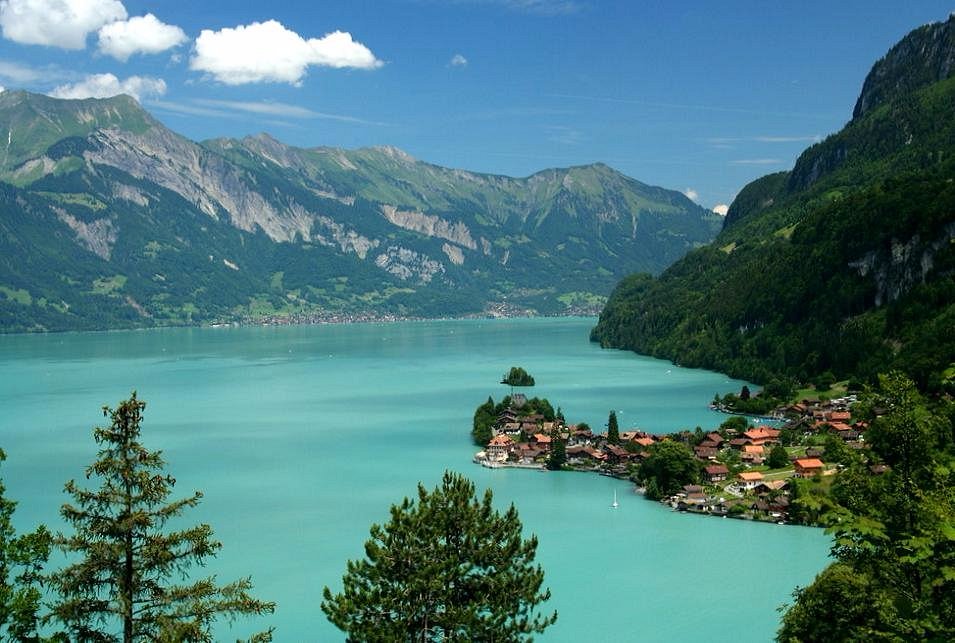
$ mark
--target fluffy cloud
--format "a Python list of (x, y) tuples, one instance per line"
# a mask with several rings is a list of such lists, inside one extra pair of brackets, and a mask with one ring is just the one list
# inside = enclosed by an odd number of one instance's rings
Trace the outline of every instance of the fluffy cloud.
[(0, 86), (0, 94), (1, 94), (7, 90), (4, 89), (6, 88), (1, 85)]
[(166, 84), (164, 80), (150, 77), (132, 76), (124, 80), (119, 80), (114, 74), (107, 73), (91, 75), (79, 82), (59, 86), (49, 94), (56, 98), (76, 99), (89, 98), (105, 98), (123, 94), (128, 94), (139, 100), (146, 98), (161, 96), (166, 93)]
[(87, 35), (107, 24), (127, 17), (126, 9), (119, 0), (0, 0), (0, 25), (4, 37), (17, 43), (44, 45), (76, 50), (85, 48)]
[(187, 39), (186, 35), (180, 27), (163, 23), (152, 14), (148, 14), (127, 20), (114, 22), (103, 26), (99, 31), (99, 51), (124, 62), (132, 55), (138, 53), (153, 54), (161, 52), (184, 43)]
[(202, 30), (195, 43), (195, 53), (190, 62), (191, 69), (206, 72), (222, 83), (233, 85), (261, 82), (286, 82), (298, 86), (310, 65), (344, 68), (374, 69), (383, 65), (366, 46), (353, 40), (349, 33), (336, 31), (319, 38), (305, 39), (274, 20), (218, 30)]
[(719, 204), (712, 208), (713, 212), (721, 216), (726, 216), (728, 212), (729, 206), (726, 204)]
[(686, 188), (683, 193), (688, 198), (693, 201), (697, 201), (699, 196), (698, 192), (691, 188)]
[(449, 64), (452, 66), (465, 66), (468, 64), (468, 60), (463, 55), (458, 53), (454, 55), (451, 59)]

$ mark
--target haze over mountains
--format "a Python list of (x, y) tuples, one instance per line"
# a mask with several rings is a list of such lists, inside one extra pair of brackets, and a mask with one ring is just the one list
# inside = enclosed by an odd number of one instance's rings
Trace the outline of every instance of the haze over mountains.
[(419, 161), (390, 146), (352, 150), (290, 147), (265, 134), (241, 139), (216, 139), (197, 144), (167, 129), (130, 98), (60, 100), (17, 90), (0, 93), (0, 122), (8, 124), (0, 164), (0, 328), (7, 331), (107, 328), (285, 316), (301, 319), (343, 314), (431, 316), (517, 311), (552, 313), (595, 310), (619, 278), (633, 271), (659, 272), (687, 251), (712, 240), (723, 220), (677, 192), (643, 184), (602, 164), (547, 170), (520, 179), (449, 169)]

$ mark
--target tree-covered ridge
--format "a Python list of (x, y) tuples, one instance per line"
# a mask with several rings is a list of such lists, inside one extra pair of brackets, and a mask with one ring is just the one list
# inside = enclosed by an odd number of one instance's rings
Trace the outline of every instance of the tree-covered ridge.
[(876, 105), (837, 134), (805, 151), (791, 173), (770, 175), (747, 186), (731, 208), (725, 229), (711, 246), (690, 253), (657, 279), (637, 274), (622, 281), (612, 295), (592, 336), (604, 346), (627, 348), (693, 366), (713, 368), (735, 376), (762, 382), (781, 376), (808, 381), (823, 371), (869, 379), (889, 368), (903, 369), (922, 386), (936, 386), (955, 359), (955, 187), (955, 78), (949, 78)]

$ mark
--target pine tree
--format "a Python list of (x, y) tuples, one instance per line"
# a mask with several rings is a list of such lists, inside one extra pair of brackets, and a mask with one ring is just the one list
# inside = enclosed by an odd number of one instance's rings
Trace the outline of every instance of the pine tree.
[(544, 575), (541, 567), (533, 565), (537, 544), (536, 536), (523, 540), (521, 523), (513, 505), (503, 515), (493, 509), (490, 490), (478, 501), (473, 484), (461, 475), (445, 472), (441, 486), (430, 492), (419, 484), (417, 501), (407, 499), (391, 508), (391, 520), (386, 526), (372, 525), (365, 547), (367, 559), (347, 562), (343, 592), (333, 595), (327, 586), (321, 607), (332, 623), (348, 634), (349, 640), (372, 641), (523, 641), (555, 622), (557, 615), (541, 616), (535, 608), (550, 597), (550, 590), (540, 591)]
[[(40, 588), (42, 568), (48, 558), (52, 537), (44, 527), (40, 526), (36, 531), (18, 536), (12, 524), (12, 517), (17, 503), (4, 497), (5, 487), (0, 480), (0, 640), (37, 641), (38, 617), (41, 595)], [(0, 463), (6, 459), (5, 453), (0, 448)]]
[(618, 423), (615, 411), (611, 411), (609, 415), (607, 427), (608, 429), (608, 442), (612, 444), (618, 444), (620, 440)]
[[(144, 404), (134, 394), (113, 410), (104, 406), (104, 415), (110, 419), (109, 427), (94, 429), (94, 438), (102, 447), (95, 462), (85, 470), (87, 479), (99, 480), (100, 488), (88, 491), (71, 480), (64, 487), (75, 503), (62, 505), (61, 516), (75, 528), (73, 536), (57, 535), (55, 544), (75, 562), (49, 578), (59, 597), (53, 607), (52, 618), (65, 624), (73, 641), (212, 641), (211, 626), (216, 618), (271, 613), (275, 604), (258, 600), (250, 594), (251, 582), (248, 577), (220, 587), (213, 576), (193, 582), (187, 574), (192, 565), (202, 565), (221, 548), (208, 525), (166, 530), (167, 522), (200, 503), (201, 493), (169, 501), (176, 479), (163, 473), (165, 464), (160, 452), (147, 450), (139, 441)], [(270, 631), (255, 636), (256, 641), (270, 641)]]
[(551, 432), (551, 447), (547, 462), (547, 468), (551, 470), (558, 470), (562, 468), (567, 461), (566, 448), (566, 441), (563, 439), (559, 430), (555, 430)]

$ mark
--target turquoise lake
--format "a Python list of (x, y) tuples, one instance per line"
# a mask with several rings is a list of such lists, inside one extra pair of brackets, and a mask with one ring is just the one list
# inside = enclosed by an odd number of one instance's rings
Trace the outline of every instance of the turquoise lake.
[[(277, 612), (254, 626), (274, 625), (276, 641), (340, 641), (344, 638), (319, 609), (323, 585), (339, 590), (346, 559), (361, 557), (370, 524), (388, 520), (388, 506), (415, 492), (418, 481), (433, 488), (447, 468), (467, 474), (480, 489), (492, 488), (497, 506), (516, 505), (526, 531), (539, 536), (538, 557), (553, 595), (546, 608), (559, 610), (559, 619), (538, 641), (769, 641), (776, 631), (781, 606), (795, 586), (808, 584), (827, 562), (829, 540), (821, 530), (685, 515), (640, 498), (626, 482), (588, 474), (484, 469), (470, 462), (475, 450), (469, 435), (473, 410), (490, 395), (499, 400), (508, 390), (496, 382), (511, 365), (524, 366), (538, 381), (532, 392), (561, 406), (568, 420), (603, 428), (610, 410), (617, 409), (621, 430), (636, 427), (655, 432), (718, 425), (725, 417), (706, 408), (714, 393), (738, 390), (744, 382), (620, 351), (603, 350), (587, 341), (593, 318), (552, 319), (479, 320), (283, 327), (185, 329), (0, 337), (0, 445), (9, 456), (1, 472), (9, 497), (20, 502), (14, 519), (21, 530), (42, 522), (58, 528), (63, 482), (74, 477), (79, 483), (96, 452), (90, 429), (103, 422), (101, 406), (117, 404), (135, 388), (147, 405), (142, 438), (147, 447), (162, 449), (181, 495), (200, 489), (206, 496), (186, 522), (209, 522), (225, 547), (204, 571), (226, 581), (251, 574), (257, 596), (278, 602)], [(222, 641), (251, 633), (252, 624), (219, 630)], [(619, 509), (609, 509), (614, 490), (619, 494)]]

